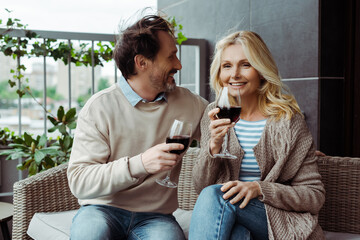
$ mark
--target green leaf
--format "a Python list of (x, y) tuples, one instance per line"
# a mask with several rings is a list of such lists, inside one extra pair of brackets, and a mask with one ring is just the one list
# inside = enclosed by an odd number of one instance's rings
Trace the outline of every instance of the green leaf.
[(71, 142), (72, 140), (70, 136), (66, 136), (64, 140), (64, 146), (65, 152), (70, 146), (71, 148)]
[(49, 129), (48, 130), (49, 133), (56, 131), (59, 127), (60, 126), (55, 126)]
[(5, 150), (1, 152), (0, 151), (0, 155), (10, 155), (14, 153), (14, 150), (12, 149), (10, 150)]
[(21, 164), (18, 164), (16, 168), (19, 170), (24, 170), (27, 168), (22, 164), (24, 163), (19, 163)]
[(13, 22), (11, 18), (8, 18), (7, 24), (6, 24), (8, 27), (13, 25)]
[(37, 172), (37, 166), (34, 160), (33, 162), (31, 162), (29, 169), (29, 175), (31, 176), (36, 174)]
[(75, 120), (74, 122), (72, 122), (67, 125), (69, 129), (75, 129), (77, 124)]
[(41, 147), (45, 146), (45, 145), (47, 142), (47, 136), (44, 134), (43, 134), (40, 139), (38, 145), (38, 146), (42, 146)]
[(55, 162), (49, 157), (46, 157), (45, 159), (45, 163), (50, 167), (47, 168), (51, 167), (54, 167), (55, 166)]
[(184, 33), (180, 32), (177, 34), (177, 42), (180, 46), (182, 43), (183, 42), (187, 40), (187, 38), (182, 34)]
[(19, 90), (19, 89), (15, 92), (19, 95), (20, 99), (24, 94), (25, 96), (25, 92), (23, 90)]
[(34, 141), (32, 137), (30, 136), (32, 135), (30, 135), (25, 132), (24, 135), (25, 144), (28, 146), (31, 146), (31, 143)]
[(66, 130), (66, 126), (63, 124), (62, 123), (59, 127), (60, 134), (61, 132), (64, 136), (65, 135), (67, 134)]
[(49, 148), (45, 148), (38, 150), (38, 151), (46, 155), (47, 154), (52, 155), (56, 155), (58, 153), (59, 149), (59, 147), (47, 147)]
[(57, 113), (57, 117), (59, 121), (62, 121), (64, 114), (64, 110), (63, 106), (60, 106), (58, 109)]
[(30, 158), (26, 159), (22, 164), (25, 169), (27, 169), (30, 165), (33, 161), (34, 163), (34, 160), (31, 156)]
[(36, 164), (39, 165), (40, 165), (42, 160), (45, 158), (46, 154), (37, 149), (36, 148), (34, 156)]
[(11, 88), (15, 86), (16, 84), (14, 81), (8, 80), (8, 82)]
[(66, 117), (66, 121), (70, 121), (68, 120), (72, 118), (76, 115), (76, 108), (71, 108), (68, 112), (67, 110)]
[(29, 148), (29, 147), (21, 143), (13, 143), (9, 144), (9, 146), (15, 148), (19, 148), (23, 150), (25, 150)]
[(56, 125), (60, 123), (53, 117), (51, 116), (46, 117), (51, 121), (52, 124), (56, 126)]

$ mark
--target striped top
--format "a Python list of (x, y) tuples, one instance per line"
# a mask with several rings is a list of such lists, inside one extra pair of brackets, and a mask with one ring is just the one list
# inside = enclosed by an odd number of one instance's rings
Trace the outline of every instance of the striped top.
[(260, 139), (266, 123), (267, 119), (262, 120), (258, 121), (247, 121), (240, 119), (236, 124), (234, 128), (236, 135), (241, 146), (245, 153), (241, 165), (239, 176), (239, 180), (247, 182), (252, 181), (256, 181), (260, 180), (261, 174), (257, 161), (255, 157), (253, 149)]

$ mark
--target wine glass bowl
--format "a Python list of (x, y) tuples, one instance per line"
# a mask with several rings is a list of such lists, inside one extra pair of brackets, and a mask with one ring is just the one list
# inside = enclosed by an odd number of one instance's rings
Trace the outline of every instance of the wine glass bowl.
[[(220, 94), (219, 98), (217, 102), (217, 107), (220, 109), (216, 116), (220, 119), (224, 119), (225, 118), (230, 119), (231, 123), (237, 122), (240, 118), (241, 108), (241, 102), (240, 93), (238, 89), (236, 96), (231, 96), (228, 91), (228, 87), (223, 87)], [(222, 152), (218, 154), (214, 154), (214, 157), (218, 157), (230, 159), (234, 159), (238, 158), (234, 155), (230, 154), (227, 148), (228, 136), (227, 137), (229, 130), (225, 135), (224, 139), (224, 143), (222, 147)]]
[[(187, 122), (176, 120), (174, 120), (168, 136), (166, 139), (166, 143), (179, 143), (185, 146), (182, 150), (171, 150), (170, 153), (176, 154), (180, 155), (186, 151), (190, 144), (190, 140), (192, 131), (192, 124)], [(167, 187), (172, 188), (176, 188), (177, 184), (176, 183), (171, 181), (170, 178), (171, 171), (168, 171), (167, 176), (163, 179), (157, 179), (156, 182), (161, 185)]]

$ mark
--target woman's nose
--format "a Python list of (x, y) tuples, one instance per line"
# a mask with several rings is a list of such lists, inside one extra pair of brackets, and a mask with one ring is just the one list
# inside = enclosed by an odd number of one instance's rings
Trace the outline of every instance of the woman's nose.
[(234, 68), (232, 72), (231, 76), (233, 79), (237, 79), (241, 77), (241, 73), (240, 68)]

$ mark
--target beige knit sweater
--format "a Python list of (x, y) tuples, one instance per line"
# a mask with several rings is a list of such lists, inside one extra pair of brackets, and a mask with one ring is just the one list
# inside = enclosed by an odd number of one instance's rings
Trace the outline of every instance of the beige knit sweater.
[[(316, 160), (314, 142), (305, 122), (301, 115), (297, 114), (291, 120), (281, 119), (277, 121), (273, 119), (268, 119), (259, 143), (254, 148), (254, 153), (261, 171), (261, 178), (259, 182), (263, 196), (258, 198), (265, 203), (268, 222), (269, 239), (325, 239), (322, 230), (318, 223), (318, 213), (325, 200), (325, 190), (318, 169)], [(193, 177), (195, 188), (198, 193), (206, 186), (238, 179), (241, 161), (244, 153), (232, 128), (229, 136), (229, 151), (239, 157), (235, 160), (213, 158), (209, 151), (210, 132), (208, 128), (210, 123), (207, 113), (214, 108), (216, 104), (210, 103), (205, 111), (201, 123), (201, 151), (193, 171)]]
[[(168, 188), (161, 186), (154, 180), (164, 178), (167, 172), (152, 174), (147, 173), (142, 163), (141, 156), (143, 152), (157, 144), (164, 143), (174, 119), (190, 121), (193, 125), (193, 133), (192, 138), (200, 138), (199, 123), (207, 103), (204, 99), (184, 88), (178, 87), (172, 92), (167, 95), (167, 101), (162, 101), (144, 103), (140, 101), (135, 107), (130, 104), (120, 88), (116, 84), (91, 97), (79, 114), (67, 175), (71, 192), (78, 198), (81, 205), (90, 204), (99, 204), (108, 205), (136, 212), (147, 212), (172, 213), (178, 207), (177, 194), (177, 189)], [(180, 161), (172, 171), (171, 180), (178, 182), (181, 165)]]

